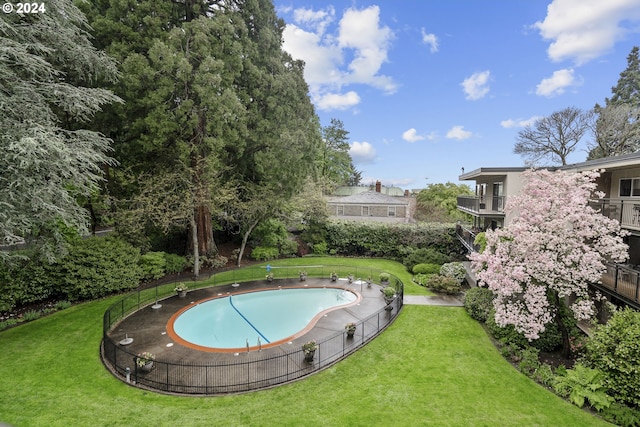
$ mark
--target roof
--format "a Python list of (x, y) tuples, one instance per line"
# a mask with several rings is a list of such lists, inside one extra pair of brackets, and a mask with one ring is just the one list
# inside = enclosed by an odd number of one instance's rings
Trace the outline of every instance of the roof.
[[(617, 167), (640, 166), (640, 151), (637, 152), (604, 158), (600, 158), (572, 164), (560, 166), (553, 166), (537, 167), (538, 169), (555, 170), (588, 170), (612, 168)], [(523, 172), (532, 167), (482, 167), (459, 176), (459, 181), (469, 180), (473, 180), (480, 176), (495, 175), (503, 175), (512, 172)]]
[[(361, 193), (372, 191), (376, 187), (372, 185), (359, 185), (357, 186), (342, 186), (337, 188), (332, 194), (332, 196), (346, 196)], [(404, 196), (404, 190), (399, 187), (395, 187), (381, 186), (381, 193), (393, 196)]]
[(386, 205), (408, 205), (408, 200), (404, 197), (391, 196), (373, 191), (367, 191), (367, 192), (355, 194), (347, 196), (334, 196), (328, 197), (328, 203), (341, 204), (362, 204), (373, 205), (377, 204)]

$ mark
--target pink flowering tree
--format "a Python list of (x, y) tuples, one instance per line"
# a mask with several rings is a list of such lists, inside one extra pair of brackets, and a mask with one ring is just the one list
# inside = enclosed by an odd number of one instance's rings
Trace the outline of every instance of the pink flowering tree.
[[(627, 245), (622, 242), (622, 233), (618, 221), (607, 218), (588, 205), (589, 200), (603, 197), (602, 193), (596, 191), (595, 179), (600, 175), (596, 172), (571, 173), (562, 171), (531, 170), (524, 172), (524, 186), (521, 194), (508, 199), (505, 210), (515, 216), (505, 228), (486, 232), (487, 247), (483, 252), (471, 254), (472, 266), (478, 279), (494, 292), (495, 321), (501, 327), (512, 325), (530, 341), (537, 339), (548, 323), (555, 321), (562, 335), (565, 355), (570, 355), (569, 331), (561, 313), (565, 312), (579, 320), (591, 318), (595, 313), (594, 305), (588, 291), (588, 284), (600, 281), (606, 262), (623, 262), (627, 257)], [(568, 310), (563, 310), (568, 299), (572, 301)]]

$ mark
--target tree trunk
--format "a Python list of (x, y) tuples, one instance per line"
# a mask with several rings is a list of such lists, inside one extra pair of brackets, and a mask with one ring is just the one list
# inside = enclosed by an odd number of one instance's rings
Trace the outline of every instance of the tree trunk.
[(209, 207), (205, 205), (198, 205), (194, 211), (195, 220), (197, 227), (197, 233), (199, 253), (208, 256), (214, 255), (218, 252), (213, 238), (213, 234), (211, 214)]
[(255, 220), (250, 226), (247, 231), (243, 234), (243, 238), (242, 242), (238, 256), (237, 262), (237, 266), (240, 267), (241, 266), (241, 262), (248, 238), (250, 235), (252, 231), (257, 225), (259, 222), (259, 220)]
[(571, 357), (571, 353), (569, 332), (567, 327), (563, 319), (563, 315), (562, 313), (566, 311), (564, 307), (560, 305), (565, 303), (560, 298), (556, 291), (553, 294), (553, 302), (555, 303), (556, 307), (555, 321), (559, 331), (561, 332), (562, 340), (562, 355), (567, 359)]
[(199, 278), (200, 263), (199, 258), (199, 251), (198, 230), (198, 226), (194, 216), (190, 216), (190, 223), (192, 242), (192, 247), (194, 259), (193, 276), (194, 280)]

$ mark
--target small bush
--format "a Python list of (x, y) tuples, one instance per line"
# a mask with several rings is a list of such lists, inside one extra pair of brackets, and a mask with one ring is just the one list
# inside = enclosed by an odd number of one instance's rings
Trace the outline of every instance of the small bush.
[(165, 272), (165, 267), (166, 263), (165, 256), (164, 252), (148, 252), (140, 256), (139, 263), (142, 270), (142, 280), (153, 280), (158, 279), (164, 276)]
[(466, 274), (466, 270), (464, 266), (461, 262), (454, 262), (450, 263), (444, 263), (440, 269), (440, 275), (453, 278), (457, 280), (461, 283), (465, 278)]
[(165, 262), (165, 273), (180, 273), (184, 271), (187, 265), (187, 261), (185, 257), (179, 255), (167, 253), (163, 253), (164, 258)]
[(427, 280), (426, 286), (435, 292), (448, 294), (453, 295), (458, 294), (461, 290), (461, 285), (459, 281), (454, 278), (440, 275), (431, 275)]
[(524, 348), (528, 346), (528, 341), (523, 334), (517, 332), (512, 324), (501, 328), (495, 321), (495, 310), (492, 309), (486, 319), (486, 325), (489, 332), (494, 338), (506, 345), (514, 345), (520, 348)]
[(383, 272), (379, 274), (379, 278), (380, 282), (388, 282), (390, 279), (390, 274), (385, 272)]
[(558, 376), (554, 385), (554, 390), (561, 396), (568, 397), (571, 402), (580, 408), (587, 402), (598, 411), (608, 407), (613, 403), (614, 399), (606, 394), (606, 390), (603, 380), (603, 374), (600, 370), (588, 368), (578, 362), (573, 369), (567, 370), (566, 374), (562, 376)]
[(429, 279), (433, 274), (417, 274), (413, 276), (413, 281), (418, 284), (426, 287), (427, 283)]
[(640, 362), (640, 312), (626, 308), (614, 313), (607, 323), (596, 328), (587, 341), (586, 361), (587, 365), (601, 370), (604, 376), (604, 382), (610, 394), (619, 402), (632, 407), (640, 407)]
[(71, 304), (69, 301), (63, 300), (64, 301), (59, 301), (55, 303), (54, 308), (57, 310), (63, 310), (68, 308), (72, 305)]
[(450, 257), (435, 250), (431, 248), (422, 248), (414, 251), (405, 256), (402, 261), (403, 265), (407, 268), (408, 271), (412, 271), (415, 265), (424, 263), (429, 264), (434, 264), (441, 265), (451, 261)]
[(533, 377), (534, 373), (538, 370), (541, 365), (539, 358), (539, 350), (532, 347), (528, 347), (521, 352), (521, 359), (518, 367), (521, 372), (529, 377)]
[(551, 366), (547, 364), (541, 364), (530, 377), (535, 381), (544, 386), (548, 388), (552, 388), (556, 380), (556, 376), (553, 371)]
[(322, 242), (317, 243), (312, 246), (313, 253), (317, 255), (326, 255), (328, 251), (328, 246), (326, 241), (322, 241)]
[(440, 272), (440, 270), (441, 266), (437, 264), (432, 264), (422, 263), (414, 266), (412, 270), (413, 274), (436, 274)]
[(626, 406), (616, 402), (614, 402), (609, 407), (602, 410), (600, 414), (602, 418), (618, 426), (625, 427), (640, 427), (640, 410)]
[(280, 254), (283, 256), (287, 257), (291, 257), (297, 255), (298, 249), (298, 244), (296, 241), (287, 239), (281, 243), (280, 248)]
[(251, 255), (253, 259), (260, 261), (272, 260), (277, 258), (279, 254), (279, 251), (277, 247), (273, 247), (257, 246), (252, 251)]
[(37, 319), (41, 317), (42, 313), (40, 311), (32, 310), (27, 310), (23, 315), (22, 319), (25, 321), (32, 321)]
[(485, 323), (493, 308), (494, 293), (487, 288), (473, 287), (466, 292), (464, 302), (464, 306), (466, 310), (472, 318), (480, 322)]
[(6, 329), (19, 323), (18, 319), (12, 318), (11, 318), (0, 322), (0, 330)]

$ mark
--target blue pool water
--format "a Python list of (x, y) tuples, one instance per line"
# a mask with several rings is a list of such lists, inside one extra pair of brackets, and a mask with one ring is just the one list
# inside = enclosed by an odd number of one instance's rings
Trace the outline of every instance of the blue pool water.
[(296, 288), (292, 289), (273, 290), (247, 293), (209, 300), (193, 306), (179, 315), (173, 323), (173, 330), (181, 339), (199, 346), (223, 349), (244, 348), (248, 340), (250, 347), (256, 346), (259, 338), (262, 345), (286, 339), (303, 330), (320, 312), (357, 301), (357, 296), (352, 292), (334, 288)]

